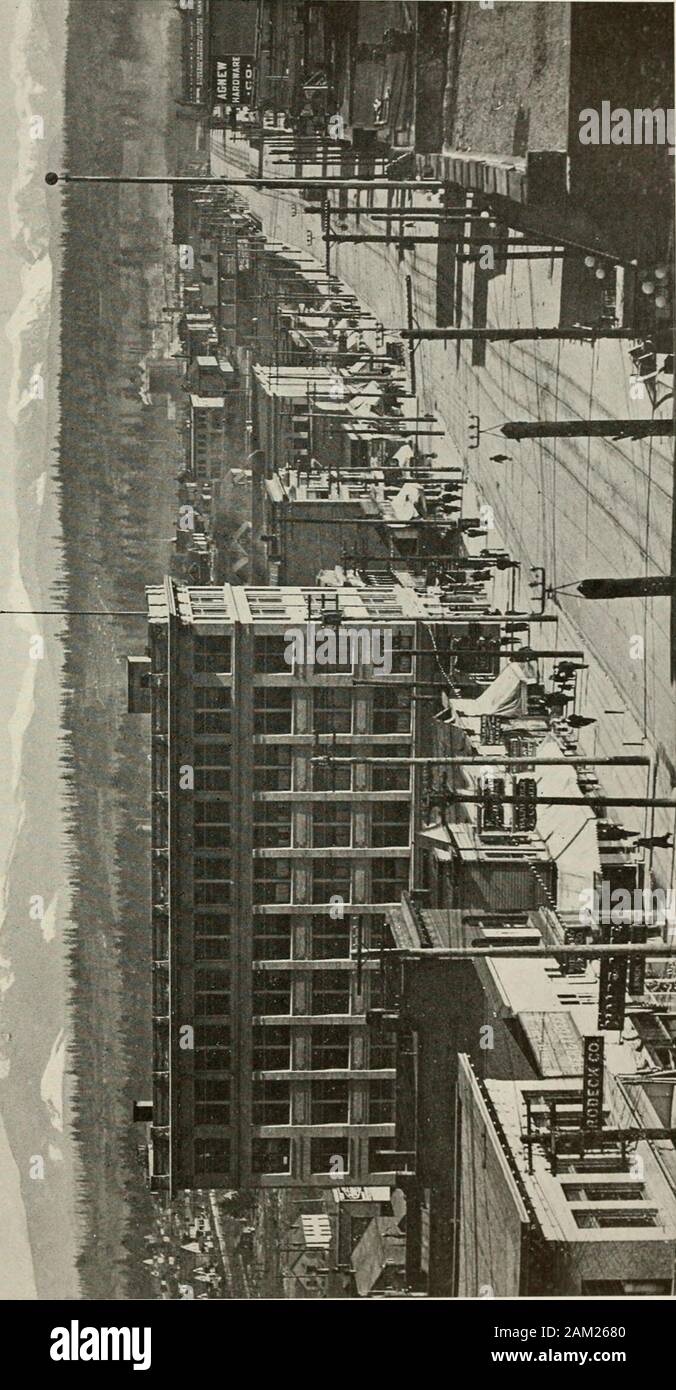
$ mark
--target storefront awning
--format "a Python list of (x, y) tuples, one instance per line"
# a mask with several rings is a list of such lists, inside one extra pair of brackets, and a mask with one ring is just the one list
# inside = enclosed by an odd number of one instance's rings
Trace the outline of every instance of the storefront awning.
[(482, 715), (525, 715), (527, 711), (527, 686), (537, 681), (537, 669), (534, 663), (523, 663), (509, 662), (487, 689), (479, 697), (466, 699), (462, 698), (451, 700), (451, 707), (456, 716), (465, 720), (479, 719)]
[[(594, 877), (601, 872), (596, 815), (586, 800), (578, 784), (575, 766), (544, 766), (537, 769), (538, 830), (558, 868), (558, 905), (561, 910), (580, 911), (583, 904), (581, 894), (594, 887)], [(561, 757), (561, 747), (554, 738), (547, 738), (537, 746), (536, 758)], [(550, 797), (567, 797), (575, 804), (564, 806), (547, 804)]]

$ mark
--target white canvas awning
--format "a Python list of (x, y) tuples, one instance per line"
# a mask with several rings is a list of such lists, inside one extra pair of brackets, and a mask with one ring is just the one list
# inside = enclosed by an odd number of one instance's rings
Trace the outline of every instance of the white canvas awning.
[[(563, 910), (579, 911), (581, 907), (580, 893), (593, 887), (595, 874), (599, 874), (601, 869), (597, 831), (597, 819), (593, 810), (588, 804), (578, 784), (575, 768), (571, 765), (536, 768), (538, 793), (538, 830), (558, 868), (558, 906)], [(535, 757), (562, 757), (561, 746), (551, 736), (538, 745)], [(546, 798), (552, 796), (571, 798), (575, 803), (568, 806), (546, 805)]]
[(472, 719), (477, 719), (484, 715), (501, 715), (510, 716), (525, 715), (527, 711), (527, 686), (537, 681), (537, 668), (534, 663), (523, 663), (509, 662), (487, 689), (477, 698), (451, 700), (450, 704), (454, 714), (465, 722)]
[(418, 506), (422, 490), (420, 484), (413, 482), (406, 482), (390, 500), (390, 505), (392, 513), (397, 520), (407, 521), (419, 516)]
[(393, 453), (388, 461), (390, 463), (397, 463), (403, 466), (408, 464), (414, 459), (414, 451), (409, 443), (405, 443)]

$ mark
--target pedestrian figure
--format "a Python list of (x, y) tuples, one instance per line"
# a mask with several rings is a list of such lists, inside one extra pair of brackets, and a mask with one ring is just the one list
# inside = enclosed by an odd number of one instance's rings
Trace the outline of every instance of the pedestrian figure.
[[(560, 710), (562, 705), (567, 705), (570, 701), (571, 697), (562, 692), (555, 692), (557, 693), (547, 694), (542, 697), (542, 702), (545, 708), (551, 710)], [(571, 716), (569, 722), (575, 717)]]
[(622, 840), (633, 839), (636, 835), (636, 831), (631, 831), (610, 821), (599, 818), (599, 828), (606, 839), (613, 840)]
[(589, 668), (585, 665), (581, 664), (577, 665), (567, 662), (559, 662), (554, 669), (554, 674), (556, 678), (560, 677), (566, 679), (578, 672)]

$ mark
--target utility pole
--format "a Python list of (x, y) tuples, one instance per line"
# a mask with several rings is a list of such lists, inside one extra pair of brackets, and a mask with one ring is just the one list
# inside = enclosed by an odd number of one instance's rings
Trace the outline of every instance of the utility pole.
[[(324, 763), (328, 761), (347, 765), (360, 764), (371, 766), (389, 765), (412, 766), (472, 767), (477, 770), (483, 767), (512, 767), (516, 769), (544, 766), (638, 766), (650, 766), (651, 760), (648, 756), (612, 755), (603, 756), (581, 755), (543, 757), (515, 756), (484, 756), (478, 753), (471, 757), (453, 756), (421, 756), (401, 757), (353, 756), (337, 757), (326, 754), (313, 757), (310, 761)], [(580, 798), (569, 804), (581, 805)], [(390, 682), (387, 688), (393, 688)], [(409, 686), (403, 685), (405, 691)], [(499, 797), (501, 801), (508, 798)]]
[(45, 610), (23, 609), (0, 609), (0, 615), (53, 616), (67, 618), (75, 616), (118, 617), (138, 616), (148, 618), (148, 609), (136, 610), (108, 610), (104, 609), (88, 610), (54, 609)]
[[(488, 250), (505, 259), (542, 259), (561, 258), (565, 253), (555, 247), (542, 250), (542, 242), (532, 249), (521, 239), (506, 239), (502, 241), (446, 237), (439, 233), (431, 235), (401, 230), (387, 233), (346, 233), (326, 232), (326, 245), (343, 243), (356, 244), (375, 244), (400, 245), (408, 250), (422, 244), (451, 245), (458, 248), (458, 259), (462, 261), (478, 260)], [(460, 247), (466, 244), (477, 246), (477, 251), (465, 253), (460, 251)]]
[[(676, 810), (676, 800), (668, 798), (634, 797), (617, 797), (607, 796), (585, 797), (546, 796), (533, 802), (533, 806), (569, 806), (586, 807), (601, 810), (608, 806), (627, 808), (656, 808)], [(446, 799), (451, 803), (483, 805), (485, 793), (470, 793), (455, 791), (450, 791), (444, 794)], [(519, 797), (500, 794), (499, 801), (505, 804), (519, 804)]]
[(577, 587), (577, 591), (584, 599), (617, 599), (631, 597), (644, 597), (671, 596), (676, 594), (676, 574), (664, 576), (653, 576), (630, 578), (603, 578), (582, 580)]
[[(348, 216), (360, 216), (382, 221), (408, 219), (456, 222), (462, 224), (468, 219), (478, 220), (489, 226), (491, 221), (488, 216), (475, 210), (458, 207), (443, 208), (440, 204), (437, 208), (429, 205), (403, 205), (393, 206), (387, 209), (374, 209), (350, 206), (341, 210), (333, 203), (332, 208), (339, 221)], [(321, 207), (309, 206), (305, 211), (311, 214), (322, 213)]]
[[(375, 418), (349, 415), (321, 410), (313, 414), (313, 421), (337, 421), (346, 424), (350, 430), (365, 431), (376, 435), (389, 434), (398, 437), (398, 433), (402, 430), (407, 435), (414, 434), (418, 437), (444, 437), (445, 431), (426, 428), (420, 428), (420, 423), (413, 417), (410, 421), (401, 421), (398, 432), (392, 422), (383, 421), (382, 423)], [(370, 430), (371, 425), (376, 428)]]
[[(459, 263), (471, 263), (480, 261), (487, 250), (494, 252), (499, 258), (510, 262), (517, 260), (546, 260), (561, 259), (565, 254), (564, 250), (554, 249), (530, 249), (520, 250), (509, 247), (502, 253), (496, 243), (487, 242), (482, 249), (475, 252), (458, 254), (456, 258)], [(428, 240), (436, 240), (433, 238), (415, 237), (413, 242)], [(449, 239), (445, 240), (438, 238), (436, 244), (449, 244)]]
[(571, 421), (529, 422), (508, 422), (502, 426), (501, 432), (507, 438), (519, 441), (530, 438), (575, 437), (602, 437), (634, 439), (672, 435), (674, 431), (674, 423), (672, 419), (618, 419), (614, 420), (598, 419)]
[[(546, 959), (571, 957), (587, 960), (621, 957), (637, 957), (663, 959), (676, 958), (676, 946), (664, 944), (657, 940), (653, 943), (601, 943), (568, 945), (553, 943), (542, 946), (476, 946), (440, 947), (426, 948), (424, 959), (458, 960), (469, 959)], [(403, 958), (420, 959), (422, 954), (414, 948), (403, 948), (398, 954)]]
[(202, 187), (241, 188), (268, 191), (299, 191), (309, 188), (318, 189), (352, 191), (393, 191), (430, 189), (434, 191), (442, 188), (443, 184), (436, 180), (400, 180), (356, 179), (334, 177), (320, 178), (264, 178), (260, 177), (234, 178), (223, 176), (198, 176), (84, 175), (50, 171), (45, 176), (45, 181), (50, 187), (59, 183), (111, 185), (156, 185), (198, 188)]
[(401, 337), (406, 341), (463, 341), (490, 342), (505, 341), (510, 342), (540, 340), (594, 342), (600, 339), (631, 340), (637, 337), (636, 330), (627, 328), (573, 326), (568, 328), (473, 328), (459, 329), (442, 327), (406, 329), (401, 330)]
[[(341, 562), (344, 568), (359, 569), (363, 564), (382, 562), (389, 565), (393, 562), (410, 567), (417, 565), (425, 568), (438, 563), (454, 562), (459, 564), (461, 568), (465, 568), (458, 556), (450, 553), (436, 553), (423, 557), (378, 554), (376, 553), (365, 555), (350, 553), (344, 554)], [(481, 562), (483, 567), (495, 566), (495, 562), (487, 558)], [(451, 654), (456, 655), (455, 651)]]
[[(402, 416), (378, 415), (362, 416), (350, 414), (349, 410), (341, 411), (322, 411), (317, 416), (321, 419), (331, 419), (346, 420), (351, 424), (365, 423), (371, 425), (397, 425), (402, 428), (421, 423), (434, 423), (435, 417), (429, 414), (410, 416)], [(323, 397), (317, 397), (311, 396), (311, 403), (316, 399), (326, 399)], [(420, 433), (428, 433), (428, 431), (416, 431)]]
[[(538, 650), (523, 647), (514, 649), (507, 645), (501, 648), (493, 647), (468, 647), (456, 646), (455, 642), (463, 639), (453, 639), (449, 652), (444, 652), (450, 659), (460, 655), (468, 655), (474, 657), (485, 655), (507, 656), (510, 660), (527, 661), (538, 658), (565, 659), (578, 659), (581, 663), (584, 659), (584, 653), (575, 651), (544, 649)], [(434, 656), (433, 648), (407, 648), (403, 649), (407, 656)], [(391, 560), (418, 563), (424, 563), (416, 557), (394, 555), (380, 558)], [(433, 563), (434, 557), (429, 560), (425, 559), (424, 564)], [(496, 643), (499, 639), (493, 639)]]

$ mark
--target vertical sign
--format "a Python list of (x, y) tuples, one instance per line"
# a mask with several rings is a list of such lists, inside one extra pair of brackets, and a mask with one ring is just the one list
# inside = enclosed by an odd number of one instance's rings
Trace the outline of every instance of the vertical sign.
[[(642, 995), (645, 990), (646, 956), (637, 956), (630, 958), (628, 968), (628, 992), (632, 995)], [(649, 938), (646, 923), (638, 923), (631, 926), (631, 941), (640, 944), (645, 944)]]
[[(587, 929), (585, 925), (581, 924), (569, 924), (564, 927), (563, 945), (582, 945), (586, 943), (587, 935)], [(583, 973), (587, 962), (582, 958), (569, 956), (562, 959), (561, 966), (562, 974), (567, 975)]]
[[(603, 1030), (621, 1030), (624, 1024), (628, 966), (628, 956), (621, 957), (603, 957), (601, 961), (599, 984), (598, 1027)], [(630, 931), (628, 926), (620, 925), (602, 926), (601, 938), (603, 942), (617, 943), (629, 941)]]
[(195, 0), (195, 79), (195, 101), (201, 103), (204, 98), (204, 80), (206, 75), (204, 70), (205, 60), (205, 23), (204, 0)]
[(582, 1131), (603, 1129), (603, 1079), (604, 1057), (604, 1039), (596, 1035), (584, 1037), (583, 1072)]
[(351, 918), (350, 925), (350, 952), (352, 957), (356, 959), (357, 964), (356, 975), (356, 995), (361, 998), (363, 987), (363, 920), (361, 915)]
[(254, 55), (226, 55), (215, 60), (215, 83), (217, 100), (227, 102), (236, 110), (250, 105), (253, 97), (254, 73)]

